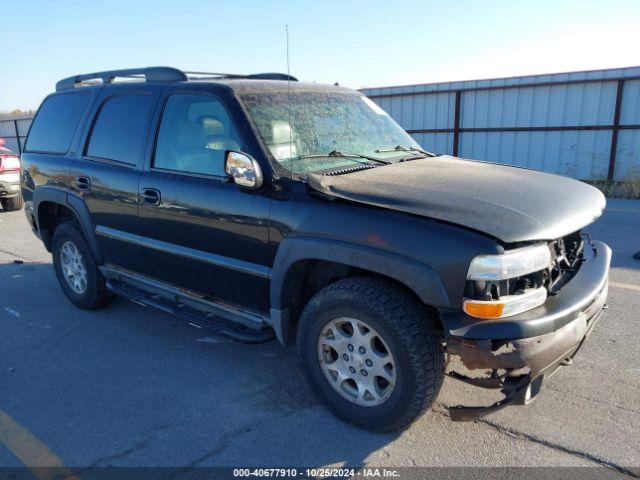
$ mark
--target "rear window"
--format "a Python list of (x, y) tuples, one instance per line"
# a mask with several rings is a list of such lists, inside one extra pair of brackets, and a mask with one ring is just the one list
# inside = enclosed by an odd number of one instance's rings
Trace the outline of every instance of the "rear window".
[(30, 130), (26, 145), (26, 151), (63, 154), (69, 150), (72, 140), (82, 116), (91, 98), (90, 93), (71, 93), (52, 96), (45, 100), (38, 111)]
[(90, 157), (112, 160), (128, 164), (135, 165), (141, 153), (145, 138), (145, 130), (151, 104), (151, 97), (146, 95), (114, 96), (105, 102), (101, 109), (95, 122), (87, 148), (86, 155)]

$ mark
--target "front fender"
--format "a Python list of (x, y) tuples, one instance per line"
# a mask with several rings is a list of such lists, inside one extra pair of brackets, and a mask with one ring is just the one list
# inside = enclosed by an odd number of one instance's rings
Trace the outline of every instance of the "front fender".
[(283, 287), (289, 269), (297, 262), (303, 260), (323, 260), (346, 265), (377, 273), (391, 278), (403, 284), (413, 291), (424, 303), (436, 307), (442, 307), (449, 306), (449, 300), (446, 292), (436, 272), (428, 265), (402, 255), (367, 246), (352, 244), (336, 240), (312, 237), (299, 237), (293, 236), (285, 239), (281, 244), (277, 252), (271, 277), (270, 301), (273, 308), (280, 310), (284, 308), (284, 296)]
[(297, 262), (305, 260), (317, 260), (343, 264), (369, 271), (389, 277), (408, 287), (426, 304), (436, 307), (448, 306), (450, 302), (446, 292), (436, 272), (426, 264), (398, 254), (366, 246), (331, 239), (312, 237), (291, 236), (282, 241), (278, 249), (271, 274), (270, 300), (271, 306), (271, 323), (280, 342), (285, 345), (293, 344), (295, 336), (295, 329), (290, 319), (286, 301), (285, 283), (290, 270)]

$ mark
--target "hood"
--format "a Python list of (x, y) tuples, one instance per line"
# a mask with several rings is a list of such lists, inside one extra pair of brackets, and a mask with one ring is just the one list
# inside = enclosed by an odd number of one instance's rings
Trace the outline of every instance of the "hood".
[(600, 191), (580, 181), (532, 170), (478, 161), (465, 160), (448, 156), (415, 160), (333, 176), (310, 174), (307, 179), (310, 187), (325, 194), (355, 202), (401, 211), (462, 226), (485, 233), (506, 243), (556, 239), (578, 230), (594, 221), (601, 214), (606, 202)]

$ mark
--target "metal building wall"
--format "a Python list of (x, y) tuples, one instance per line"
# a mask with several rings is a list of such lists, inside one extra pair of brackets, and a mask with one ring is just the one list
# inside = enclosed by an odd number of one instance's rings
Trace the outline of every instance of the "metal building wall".
[[(640, 66), (631, 68), (444, 83), (363, 89), (364, 93), (378, 103), (426, 148), (436, 152), (533, 168), (586, 180), (620, 180), (640, 178)], [(0, 136), (6, 139), (8, 148), (21, 154), (31, 118), (0, 118)]]
[(537, 169), (585, 180), (621, 180), (640, 177), (640, 67), (458, 82), (363, 89), (362, 92), (374, 100), (394, 118), (425, 148), (437, 152)]

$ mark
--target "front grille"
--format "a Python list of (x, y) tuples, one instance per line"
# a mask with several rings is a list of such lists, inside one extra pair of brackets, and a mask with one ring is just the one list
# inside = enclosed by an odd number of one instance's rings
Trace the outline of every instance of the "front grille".
[(584, 243), (581, 232), (578, 231), (550, 243), (551, 251), (554, 256), (552, 268), (548, 272), (548, 280), (547, 287), (549, 294), (554, 295), (573, 277), (580, 268), (583, 258)]

